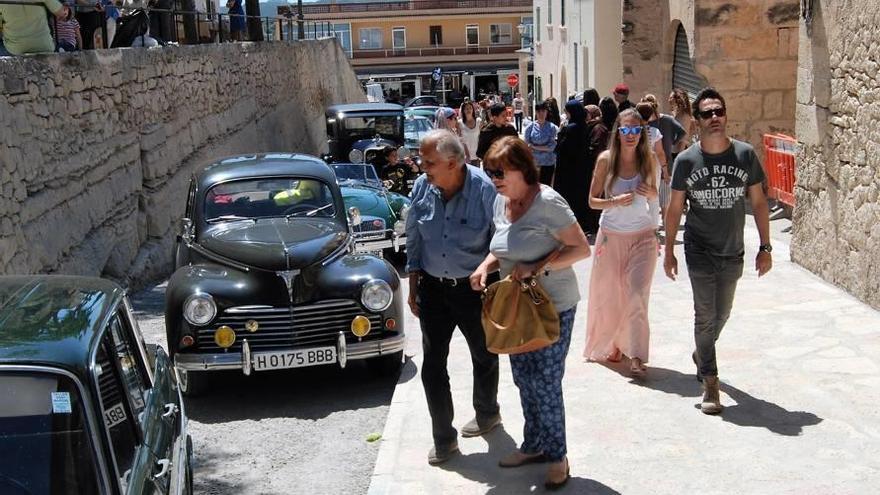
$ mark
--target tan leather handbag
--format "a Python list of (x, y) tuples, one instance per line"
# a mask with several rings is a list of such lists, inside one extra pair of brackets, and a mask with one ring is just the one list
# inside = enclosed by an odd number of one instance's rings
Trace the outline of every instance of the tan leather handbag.
[(552, 302), (535, 277), (522, 281), (515, 281), (509, 276), (490, 285), (483, 293), (482, 324), (486, 338), (487, 350), (497, 354), (516, 354), (529, 352), (549, 346), (558, 340), (560, 333), (560, 324), (558, 314)]

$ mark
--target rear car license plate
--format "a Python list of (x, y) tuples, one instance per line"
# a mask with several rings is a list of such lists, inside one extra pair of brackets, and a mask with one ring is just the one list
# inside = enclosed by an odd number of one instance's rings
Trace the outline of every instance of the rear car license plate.
[(336, 363), (337, 359), (337, 352), (335, 347), (331, 346), (278, 352), (272, 352), (254, 353), (252, 358), (253, 362), (253, 369), (258, 371), (263, 370), (294, 368)]

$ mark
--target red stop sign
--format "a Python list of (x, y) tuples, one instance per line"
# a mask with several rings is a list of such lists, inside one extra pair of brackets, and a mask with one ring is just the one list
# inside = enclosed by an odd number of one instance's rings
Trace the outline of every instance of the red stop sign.
[(517, 85), (519, 80), (517, 75), (515, 74), (511, 74), (507, 76), (507, 81), (508, 85), (512, 87)]

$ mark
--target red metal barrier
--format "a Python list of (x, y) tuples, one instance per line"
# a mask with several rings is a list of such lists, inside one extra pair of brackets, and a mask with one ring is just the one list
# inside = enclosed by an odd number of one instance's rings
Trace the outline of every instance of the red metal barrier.
[(795, 161), (796, 141), (793, 137), (781, 134), (765, 134), (763, 140), (765, 155), (764, 168), (768, 181), (768, 196), (788, 206), (794, 207), (795, 203), (794, 189), (796, 168)]

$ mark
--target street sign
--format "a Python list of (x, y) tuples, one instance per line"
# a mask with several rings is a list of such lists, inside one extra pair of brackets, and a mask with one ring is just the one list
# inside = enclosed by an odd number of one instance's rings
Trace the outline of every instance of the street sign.
[(440, 81), (440, 80), (442, 76), (442, 71), (441, 67), (437, 67), (433, 70), (432, 75), (432, 79), (435, 81)]
[(513, 87), (517, 85), (519, 80), (518, 81), (518, 76), (515, 74), (511, 74), (507, 76), (507, 82), (509, 86)]

